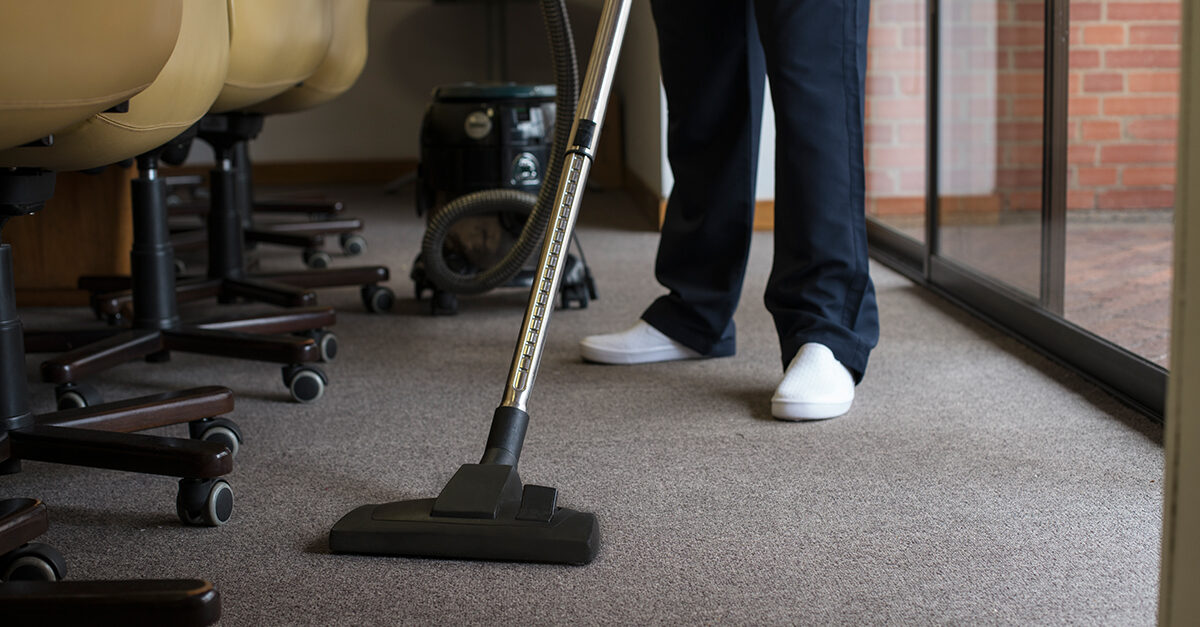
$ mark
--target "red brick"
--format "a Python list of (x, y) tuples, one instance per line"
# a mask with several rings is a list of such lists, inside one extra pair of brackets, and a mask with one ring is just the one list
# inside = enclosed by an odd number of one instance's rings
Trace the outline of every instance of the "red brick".
[(1068, 209), (1073, 209), (1077, 210), (1084, 209), (1091, 209), (1095, 207), (1095, 193), (1088, 190), (1068, 190), (1067, 197), (1067, 205)]
[(1010, 209), (1015, 210), (1037, 210), (1041, 209), (1042, 203), (1042, 197), (1040, 192), (1014, 192), (1005, 195)]
[(1120, 24), (1100, 24), (1098, 25), (1090, 25), (1083, 28), (1082, 43), (1086, 45), (1123, 45), (1125, 42), (1125, 26)]
[(1181, 20), (1181, 2), (1127, 2), (1123, 3), (1111, 2), (1107, 8), (1107, 20), (1117, 21)]
[(1079, 144), (1068, 145), (1068, 163), (1073, 164), (1094, 164), (1096, 161), (1097, 146)]
[(1069, 52), (1069, 66), (1073, 69), (1088, 69), (1100, 67), (1100, 52), (1097, 50), (1088, 50), (1074, 49)]
[(1044, 44), (1045, 38), (1045, 29), (1039, 25), (1030, 26), (1023, 25), (1019, 26), (1001, 26), (996, 30), (997, 44), (1000, 47), (1029, 46), (1035, 46)]
[(1125, 144), (1107, 145), (1100, 148), (1100, 163), (1105, 164), (1173, 164), (1176, 159), (1176, 147), (1174, 143), (1163, 143), (1159, 144)]
[(888, 195), (895, 192), (895, 186), (889, 171), (869, 171), (866, 177), (866, 193), (876, 195)]
[(872, 25), (868, 31), (868, 48), (871, 50), (898, 48), (900, 43), (900, 29), (897, 27)]
[(1135, 190), (1116, 189), (1100, 193), (1097, 198), (1097, 208), (1102, 209), (1155, 209), (1170, 208), (1174, 206), (1174, 190), (1139, 189)]
[(1178, 137), (1178, 123), (1176, 119), (1142, 119), (1138, 120), (1128, 120), (1127, 125), (1127, 132), (1130, 138), (1145, 140), (1162, 139), (1174, 140)]
[(1113, 120), (1089, 120), (1081, 122), (1081, 139), (1085, 141), (1096, 141), (1115, 140), (1121, 138), (1121, 125), (1119, 121)]
[(1130, 25), (1129, 38), (1129, 43), (1135, 45), (1178, 45), (1180, 41), (1180, 27), (1176, 24), (1169, 25)]
[(1174, 186), (1176, 179), (1176, 168), (1172, 166), (1159, 166), (1157, 167), (1127, 167), (1122, 174), (1122, 184), (1126, 186)]
[(874, 19), (878, 22), (895, 23), (904, 23), (924, 19), (924, 3), (915, 2), (877, 2), (872, 8), (875, 13)]
[(1099, 115), (1100, 109), (1100, 99), (1097, 97), (1076, 97), (1070, 99), (1068, 103), (1068, 115), (1072, 117), (1089, 116)]
[(918, 47), (923, 48), (926, 44), (926, 29), (922, 26), (916, 26), (912, 27), (906, 27), (901, 30), (900, 35), (900, 41), (903, 46), (908, 47)]
[(911, 96), (924, 95), (926, 90), (926, 86), (925, 79), (923, 74), (910, 74), (897, 76), (899, 84), (900, 93)]
[(1019, 166), (1028, 165), (1041, 166), (1043, 154), (1042, 145), (1008, 145), (1003, 147), (1005, 156), (1003, 163), (1010, 166)]
[[(1034, 70), (1032, 69), (1042, 70), (1045, 66), (1045, 54), (1041, 51), (1036, 51), (1032, 52), (1026, 51), (1013, 51), (1013, 68), (1019, 70)], [(1073, 56), (1077, 53), (1072, 50), (1071, 55)]]
[(896, 50), (885, 53), (879, 52), (872, 57), (872, 67), (875, 71), (922, 70), (925, 66), (925, 55), (923, 50)]
[(996, 136), (999, 141), (1019, 141), (1038, 140), (1042, 138), (1043, 132), (1043, 124), (1040, 122), (1023, 122), (1005, 121), (996, 121), (995, 128)]
[(1129, 91), (1144, 93), (1168, 93), (1175, 94), (1180, 91), (1180, 72), (1166, 71), (1168, 72), (1130, 72), (1129, 77)]
[(1040, 1), (1036, 2), (1027, 2), (1022, 4), (1018, 4), (1015, 8), (1016, 12), (1016, 21), (1024, 23), (1044, 24), (1045, 18), (1045, 7), (1043, 2)]
[[(1092, 93), (1101, 92), (1120, 92), (1124, 91), (1124, 76), (1119, 73), (1088, 73), (1082, 75), (1083, 79), (1083, 91)], [(1073, 76), (1079, 76), (1079, 73), (1073, 73)]]
[[(1041, 117), (1044, 113), (1043, 99), (1040, 97), (1013, 98), (1012, 116), (1015, 118)], [(1089, 98), (1085, 100), (1091, 101), (1091, 106), (1095, 111), (1087, 114), (1094, 115), (1098, 112), (1099, 104), (1098, 99), (1094, 98)]]
[(926, 139), (926, 127), (923, 121), (922, 123), (907, 123), (899, 125), (899, 143), (906, 145), (919, 145), (923, 146)]
[(893, 137), (893, 129), (892, 125), (883, 123), (866, 123), (864, 126), (864, 139), (867, 144), (891, 144)]
[(1087, 21), (1097, 21), (1101, 19), (1102, 15), (1102, 6), (1100, 2), (1089, 2), (1071, 1), (1069, 7), (1069, 18), (1071, 23), (1075, 23)]
[[(1039, 94), (1043, 92), (1045, 80), (1042, 74), (1029, 72), (1011, 73), (1005, 72), (995, 77), (996, 85), (996, 92), (1001, 95), (1018, 95)], [(992, 78), (983, 75), (984, 80)]]
[(1013, 188), (1040, 187), (1042, 180), (1042, 169), (1039, 167), (1024, 167), (1022, 168), (998, 168), (995, 174), (995, 183), (998, 188)]
[(872, 119), (881, 120), (912, 119), (924, 119), (926, 113), (924, 101), (909, 99), (873, 99)]
[(1113, 167), (1080, 167), (1076, 169), (1076, 180), (1078, 185), (1088, 187), (1102, 187), (1115, 185), (1117, 182), (1117, 168)]
[(890, 96), (895, 94), (894, 81), (891, 75), (874, 73), (868, 73), (865, 82), (865, 91), (868, 96)]
[(1143, 115), (1173, 115), (1179, 113), (1179, 100), (1177, 96), (1105, 96), (1103, 103), (1104, 115), (1120, 116)]
[(1069, 46), (1074, 47), (1083, 44), (1083, 27), (1078, 25), (1071, 25), (1069, 28)]
[(873, 168), (901, 168), (913, 165), (915, 163), (923, 163), (923, 158), (918, 161), (914, 155), (914, 150), (909, 147), (884, 147), (874, 146), (869, 149), (867, 162)]
[(1083, 93), (1083, 75), (1079, 73), (1070, 73), (1068, 76), (1068, 93), (1071, 95), (1077, 95)]
[(1180, 63), (1180, 54), (1177, 50), (1154, 49), (1146, 49), (1131, 49), (1109, 50), (1105, 51), (1104, 58), (1105, 67), (1114, 69), (1125, 68), (1178, 68)]
[(900, 173), (900, 180), (898, 188), (899, 192), (906, 195), (917, 194), (924, 194), (926, 189), (927, 179), (924, 168), (912, 170), (905, 170)]

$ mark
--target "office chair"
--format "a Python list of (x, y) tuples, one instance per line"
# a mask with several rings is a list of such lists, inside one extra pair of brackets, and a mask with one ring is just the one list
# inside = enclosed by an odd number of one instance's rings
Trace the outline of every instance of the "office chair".
[[(216, 297), (221, 304), (246, 299), (287, 307), (301, 307), (315, 303), (315, 296), (308, 288), (359, 285), (364, 304), (370, 312), (388, 311), (394, 302), (394, 293), (378, 283), (389, 280), (388, 268), (379, 266), (287, 272), (251, 273), (246, 270), (243, 212), (250, 210), (240, 201), (247, 193), (238, 189), (239, 173), (234, 166), (236, 152), (261, 131), (264, 117), (255, 108), (307, 81), (326, 58), (333, 30), (333, 4), (328, 0), (262, 0), (256, 3), (235, 2), (230, 5), (233, 18), (229, 76), (212, 109), (199, 122), (198, 137), (212, 147), (217, 165), (209, 174), (210, 204), (207, 219), (207, 279), (180, 279), (176, 298), (181, 303)], [(95, 277), (80, 281), (80, 287), (94, 292), (93, 307), (99, 315), (118, 320), (135, 310), (129, 293), (108, 291), (125, 289), (127, 278)]]
[[(184, 11), (183, 0), (126, 0), (118, 5), (81, 0), (48, 3), (0, 0), (0, 57), (27, 61), (0, 65), (0, 149), (41, 139), (124, 102), (150, 84), (168, 59), (180, 33)], [(232, 492), (220, 477), (232, 470), (232, 454), (223, 443), (147, 436), (127, 432), (150, 427), (211, 418), (233, 408), (229, 390), (208, 388), (38, 416), (29, 410), (21, 326), (15, 304), (11, 246), (0, 242), (0, 475), (19, 471), (22, 459), (183, 477), (177, 506), (186, 522), (200, 522), (203, 515), (192, 507), (197, 499), (205, 506), (204, 486), (213, 487), (212, 513), (226, 517), (232, 505)], [(32, 542), (49, 528), (45, 506), (35, 499), (0, 500), (0, 616), (6, 625), (47, 624), (111, 624), (149, 618), (179, 625), (209, 625), (220, 616), (219, 596), (210, 583), (198, 580), (58, 581), (64, 574), (63, 557), (50, 547)], [(53, 193), (54, 173), (38, 169), (11, 169), (0, 173), (0, 228), (11, 218), (35, 213)]]
[(167, 361), (172, 350), (279, 363), (283, 365), (283, 382), (294, 400), (308, 403), (321, 397), (329, 379), (313, 362), (336, 355), (336, 337), (325, 329), (336, 321), (332, 308), (318, 308), (195, 322), (181, 320), (177, 306), (173, 254), (166, 226), (165, 186), (158, 172), (158, 155), (173, 142), (194, 133), (194, 123), (205, 114), (224, 87), (229, 66), (229, 19), (225, 3), (208, 0), (188, 0), (178, 45), (152, 85), (129, 100), (127, 111), (102, 113), (57, 135), (53, 146), (26, 147), (0, 152), (0, 165), (31, 165), (49, 169), (76, 170), (135, 154), (140, 176), (132, 182), (134, 237), (131, 255), (133, 312), (128, 328), (108, 328), (67, 331), (29, 331), (25, 337), (28, 352), (65, 352), (42, 363), (42, 379), (55, 384), (60, 407), (87, 406), (99, 400), (93, 391), (79, 382), (90, 375), (136, 359)]
[[(233, 149), (233, 164), (236, 174), (239, 207), (244, 211), (245, 236), (248, 244), (268, 243), (303, 248), (302, 258), (311, 269), (329, 267), (331, 257), (320, 248), (326, 235), (337, 235), (342, 251), (351, 257), (365, 251), (366, 241), (361, 235), (362, 221), (354, 218), (339, 217), (344, 209), (343, 202), (334, 200), (284, 199), (255, 200), (247, 142), (238, 142)], [(330, 45), (321, 62), (308, 78), (279, 95), (251, 107), (254, 113), (269, 115), (293, 113), (318, 107), (339, 97), (353, 86), (364, 68), (367, 57), (367, 20), (369, 0), (340, 0), (333, 3)], [(315, 219), (302, 222), (258, 222), (253, 219), (254, 213), (304, 213)], [(373, 273), (360, 271), (347, 275), (347, 280), (357, 283), (373, 279)]]

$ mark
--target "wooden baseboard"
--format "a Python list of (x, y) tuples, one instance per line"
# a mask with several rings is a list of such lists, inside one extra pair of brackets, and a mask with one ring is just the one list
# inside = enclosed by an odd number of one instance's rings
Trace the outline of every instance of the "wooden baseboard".
[[(418, 162), (415, 158), (392, 160), (339, 161), (321, 162), (312, 161), (298, 162), (254, 163), (252, 174), (256, 185), (320, 185), (343, 184), (384, 184), (416, 171)], [(206, 176), (211, 169), (212, 165), (201, 165), (164, 168), (162, 173), (167, 176), (192, 175)]]

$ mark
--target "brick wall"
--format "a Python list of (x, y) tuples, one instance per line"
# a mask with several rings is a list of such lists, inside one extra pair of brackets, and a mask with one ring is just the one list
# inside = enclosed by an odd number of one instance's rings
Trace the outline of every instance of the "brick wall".
[[(1071, 0), (1068, 207), (1072, 209), (1116, 209), (1169, 208), (1173, 201), (1176, 121), (1178, 105), (1180, 0)], [(995, 216), (1006, 211), (1029, 211), (1041, 208), (1044, 0), (955, 0), (943, 4), (941, 111), (941, 183), (944, 215)], [(898, 220), (923, 214), (925, 139), (925, 0), (873, 0), (869, 43), (866, 133), (868, 212)]]
[(1175, 142), (1178, 120), (1181, 0), (1072, 0), (1071, 7), (1070, 137), (1071, 141), (1069, 209), (1166, 209), (1173, 206), (1176, 156)]

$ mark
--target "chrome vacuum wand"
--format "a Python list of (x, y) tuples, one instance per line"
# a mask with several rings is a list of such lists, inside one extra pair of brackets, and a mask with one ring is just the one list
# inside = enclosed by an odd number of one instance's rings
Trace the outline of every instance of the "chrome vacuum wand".
[(527, 403), (543, 352), (545, 338), (570, 239), (592, 162), (629, 14), (631, 0), (606, 0), (589, 62), (557, 190), (555, 211), (548, 228), (501, 405), (496, 409), (481, 463), (462, 465), (436, 498), (362, 506), (345, 515), (330, 531), (330, 548), (335, 552), (470, 559), (484, 559), (587, 564), (595, 557), (599, 547), (599, 528), (594, 514), (558, 507), (556, 488), (522, 484), (516, 469), (528, 423)]

